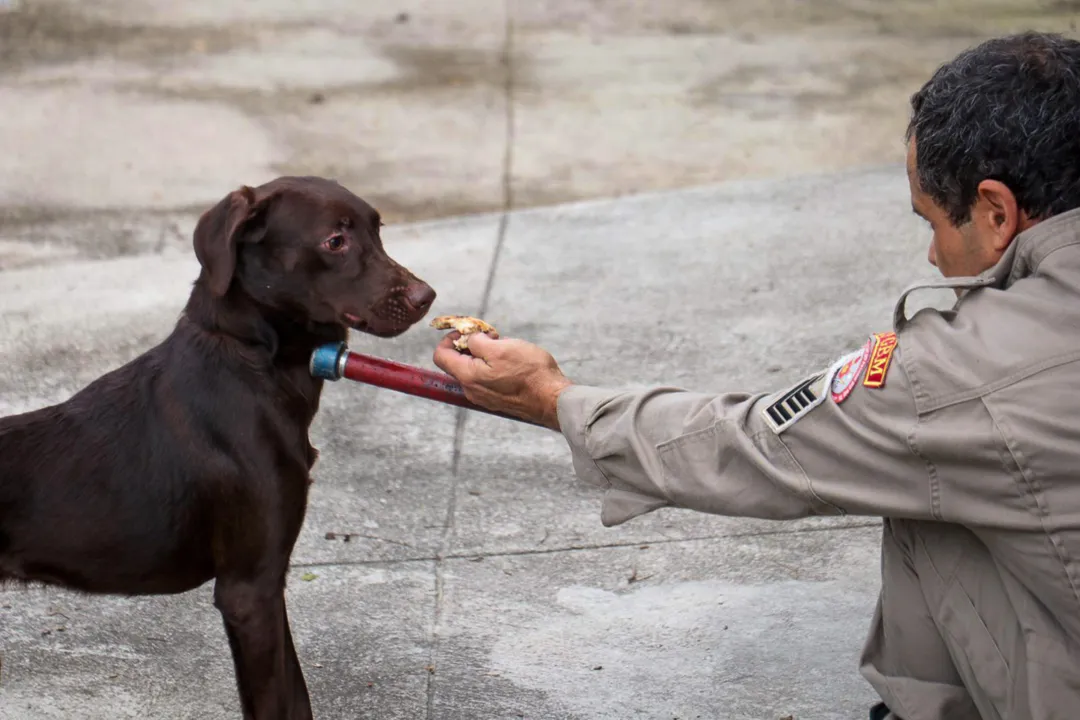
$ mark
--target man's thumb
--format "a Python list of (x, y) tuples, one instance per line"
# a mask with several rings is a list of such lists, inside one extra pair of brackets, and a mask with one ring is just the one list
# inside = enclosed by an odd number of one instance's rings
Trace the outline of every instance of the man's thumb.
[(468, 346), (469, 352), (474, 356), (483, 359), (489, 357), (494, 348), (496, 341), (484, 333), (474, 333), (467, 336)]

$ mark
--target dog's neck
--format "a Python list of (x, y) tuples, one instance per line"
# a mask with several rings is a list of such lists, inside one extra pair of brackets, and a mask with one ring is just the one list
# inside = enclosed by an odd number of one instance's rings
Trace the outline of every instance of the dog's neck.
[(184, 311), (184, 318), (209, 336), (223, 341), (224, 345), (250, 362), (286, 369), (297, 367), (307, 368), (312, 353), (319, 346), (327, 343), (345, 341), (348, 330), (338, 325), (301, 324), (279, 311), (260, 305), (235, 285), (222, 297), (215, 296), (201, 281), (196, 281)]

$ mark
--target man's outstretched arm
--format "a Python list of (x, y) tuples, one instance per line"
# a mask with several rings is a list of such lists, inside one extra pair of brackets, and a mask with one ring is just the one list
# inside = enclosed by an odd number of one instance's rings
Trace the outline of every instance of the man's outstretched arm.
[(845, 513), (931, 519), (928, 468), (908, 444), (918, 420), (910, 388), (895, 356), (888, 365), (888, 382), (876, 387), (863, 386), (868, 360), (860, 350), (796, 384), (775, 392), (704, 394), (663, 386), (628, 392), (571, 384), (548, 353), (530, 343), (473, 335), (469, 345), (473, 357), (457, 354), (447, 337), (436, 351), (435, 363), (461, 381), (469, 398), (480, 405), (544, 424), (561, 432), (569, 444), (577, 476), (606, 490), (601, 518), (610, 527), (666, 505), (722, 515), (778, 519)]

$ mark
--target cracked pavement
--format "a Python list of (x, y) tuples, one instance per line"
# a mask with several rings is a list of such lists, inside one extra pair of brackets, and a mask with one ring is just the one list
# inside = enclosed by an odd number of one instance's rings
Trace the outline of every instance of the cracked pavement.
[[(306, 521), (295, 551), (287, 598), (298, 649), (320, 717), (436, 718), (857, 717), (871, 699), (856, 670), (857, 655), (876, 595), (878, 523), (869, 518), (832, 518), (783, 523), (664, 510), (610, 530), (600, 525), (598, 491), (575, 480), (562, 437), (544, 430), (346, 381), (328, 384), (312, 435), (320, 454)], [(892, 297), (923, 268), (924, 233), (908, 210), (903, 168), (893, 166), (845, 175), (740, 184), (387, 227), (387, 251), (440, 290), (434, 313), (479, 310), (503, 333), (539, 341), (581, 382), (619, 386), (664, 382), (707, 390), (773, 388), (831, 360), (889, 322)], [(238, 716), (227, 646), (208, 586), (170, 598), (91, 598), (42, 587), (0, 591), (0, 639), (4, 656), (0, 715), (23, 718), (225, 718)], [(9, 413), (60, 400), (169, 332), (198, 268), (190, 254), (110, 258), (14, 269), (0, 273), (0, 412)], [(438, 333), (420, 325), (392, 341), (353, 334), (353, 349), (427, 367)], [(813, 234), (842, 211), (851, 226)]]
[[(171, 329), (197, 270), (189, 239), (199, 213), (235, 186), (290, 172), (333, 175), (384, 212), (386, 249), (440, 292), (432, 313), (480, 314), (506, 334), (544, 344), (577, 381), (616, 387), (664, 383), (708, 391), (775, 389), (838, 357), (890, 322), (893, 300), (907, 283), (932, 273), (924, 258), (928, 235), (910, 214), (902, 161), (906, 98), (938, 63), (985, 34), (1026, 26), (1076, 29), (1073, 3), (963, 2), (774, 2), (687, 0), (666, 3), (470, 0), (453, 4), (415, 0), (384, 7), (347, 1), (9, 2), (0, 10), (0, 413), (11, 414), (59, 401), (156, 342)], [(872, 518), (830, 518), (781, 523), (662, 510), (613, 529), (600, 526), (598, 491), (575, 480), (564, 441), (540, 429), (343, 381), (326, 387), (312, 437), (321, 454), (288, 588), (289, 615), (318, 717), (395, 719), (862, 718), (873, 699), (857, 672), (857, 658), (877, 595), (879, 522)], [(238, 718), (231, 660), (209, 585), (174, 597), (102, 598), (37, 587), (0, 589), (0, 718)], [(438, 333), (421, 326), (392, 341), (352, 335), (355, 350), (428, 367)]]

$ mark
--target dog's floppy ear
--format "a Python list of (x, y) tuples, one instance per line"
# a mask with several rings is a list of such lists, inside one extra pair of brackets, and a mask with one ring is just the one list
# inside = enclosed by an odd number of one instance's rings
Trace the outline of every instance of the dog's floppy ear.
[(194, 232), (194, 248), (196, 256), (203, 268), (213, 294), (220, 297), (228, 291), (236, 268), (237, 246), (240, 241), (257, 241), (262, 234), (256, 232), (259, 227), (266, 208), (273, 195), (257, 201), (253, 189), (245, 185), (230, 193), (200, 217)]

